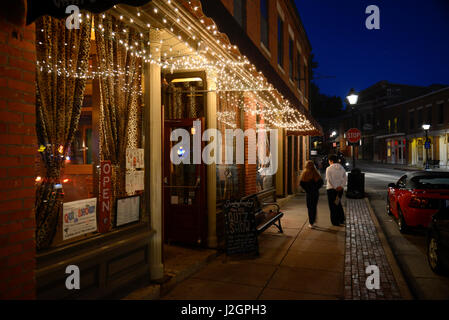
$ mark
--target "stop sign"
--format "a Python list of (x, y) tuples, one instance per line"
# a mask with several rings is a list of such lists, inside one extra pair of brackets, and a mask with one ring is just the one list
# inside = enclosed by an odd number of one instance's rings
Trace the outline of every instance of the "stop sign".
[(346, 133), (346, 139), (351, 143), (358, 143), (361, 138), (361, 131), (355, 128), (350, 128)]

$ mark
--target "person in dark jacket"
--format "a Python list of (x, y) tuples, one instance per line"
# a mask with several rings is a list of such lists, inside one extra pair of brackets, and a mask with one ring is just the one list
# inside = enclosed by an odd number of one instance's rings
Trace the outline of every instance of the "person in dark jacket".
[(316, 220), (317, 210), (317, 206), (319, 198), (319, 190), (324, 184), (323, 180), (320, 174), (316, 168), (313, 162), (309, 160), (306, 164), (305, 168), (301, 175), (300, 180), (300, 184), (306, 193), (306, 198), (308, 211), (309, 221), (309, 228), (313, 228), (313, 226)]

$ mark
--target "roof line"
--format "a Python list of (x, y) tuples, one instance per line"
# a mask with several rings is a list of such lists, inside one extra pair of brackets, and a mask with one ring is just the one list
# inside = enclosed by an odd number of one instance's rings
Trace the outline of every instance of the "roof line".
[(449, 86), (444, 88), (443, 88), (417, 97), (407, 100), (391, 105), (385, 106), (385, 108), (389, 108), (393, 107), (407, 103), (417, 100), (421, 98), (422, 98), (435, 94), (439, 93), (443, 91), (449, 90)]

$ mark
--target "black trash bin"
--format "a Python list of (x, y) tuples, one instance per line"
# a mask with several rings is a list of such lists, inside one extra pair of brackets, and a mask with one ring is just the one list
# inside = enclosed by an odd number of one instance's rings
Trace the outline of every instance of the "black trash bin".
[(346, 196), (349, 198), (353, 198), (357, 199), (364, 198), (365, 194), (365, 174), (361, 172), (361, 170), (357, 168), (355, 168), (349, 173), (348, 174), (348, 179), (347, 192)]

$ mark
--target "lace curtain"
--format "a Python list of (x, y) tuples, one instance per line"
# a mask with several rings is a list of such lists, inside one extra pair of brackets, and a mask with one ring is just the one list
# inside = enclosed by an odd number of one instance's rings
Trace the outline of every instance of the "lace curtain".
[(36, 48), (37, 62), (36, 85), (36, 129), (40, 153), (45, 172), (45, 177), (37, 187), (36, 202), (36, 241), (37, 249), (47, 248), (51, 243), (55, 234), (59, 216), (61, 212), (64, 194), (60, 181), (60, 171), (78, 126), (86, 83), (86, 74), (89, 66), (90, 36), (90, 22), (82, 23), (79, 29), (70, 30), (66, 28), (64, 19), (59, 20), (45, 15), (36, 22)]

